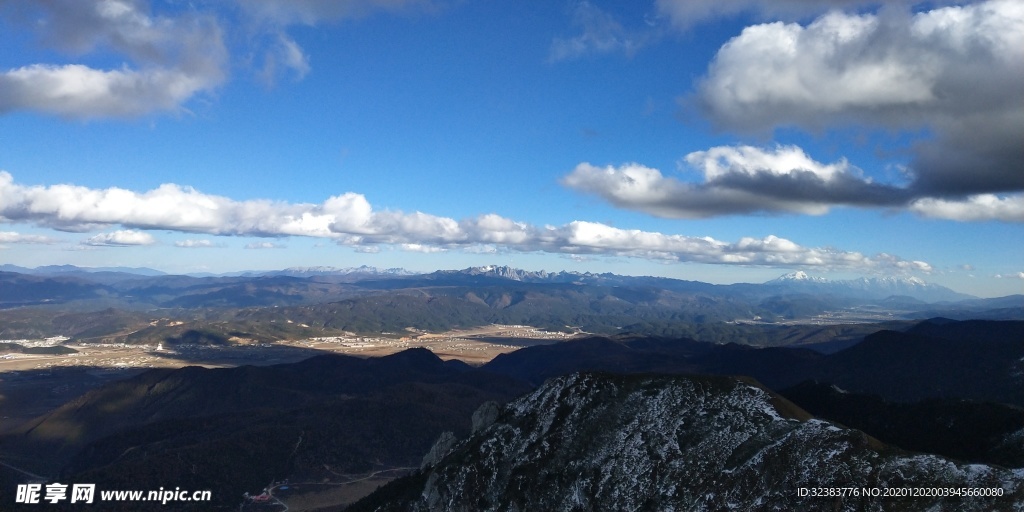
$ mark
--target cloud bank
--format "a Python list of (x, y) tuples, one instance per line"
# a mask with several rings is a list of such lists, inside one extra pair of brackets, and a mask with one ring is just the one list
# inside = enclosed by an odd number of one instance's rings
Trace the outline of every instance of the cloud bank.
[(595, 195), (620, 208), (635, 210), (666, 218), (704, 218), (726, 215), (755, 214), (794, 214), (823, 215), (836, 206), (871, 208), (905, 209), (926, 217), (963, 221), (985, 221), (1024, 222), (1024, 194), (997, 195), (993, 194), (970, 195), (957, 198), (931, 197), (915, 197), (919, 190), (874, 182), (859, 169), (844, 159), (828, 164), (813, 160), (799, 147), (782, 145), (766, 148), (740, 145), (716, 147), (688, 154), (681, 162), (701, 181), (687, 181), (665, 175), (659, 170), (635, 163), (600, 167), (584, 162), (562, 179), (562, 184), (578, 191)]
[(687, 182), (663, 175), (659, 170), (633, 163), (617, 167), (598, 167), (584, 162), (562, 180), (564, 185), (580, 191), (597, 195), (619, 207), (643, 211), (660, 217), (677, 218), (702, 218), (720, 215), (760, 213), (792, 213), (822, 215), (835, 205), (872, 206), (900, 206), (910, 199), (905, 191), (896, 187), (874, 183), (844, 159), (828, 165), (815, 161), (796, 146), (779, 146), (769, 149), (746, 146), (722, 146), (691, 153), (684, 158), (684, 163), (703, 178), (701, 182)]
[[(95, 189), (73, 185), (29, 186), (17, 184), (9, 173), (0, 171), (0, 222), (28, 223), (68, 231), (81, 231), (113, 226), (126, 228), (88, 238), (85, 244), (111, 246), (149, 245), (157, 242), (144, 230), (163, 230), (214, 235), (269, 237), (303, 236), (331, 239), (336, 243), (371, 252), (383, 244), (417, 252), (488, 249), (566, 254), (622, 256), (662, 261), (794, 267), (802, 266), (873, 271), (931, 271), (930, 265), (885, 254), (872, 256), (833, 248), (805, 247), (781, 237), (744, 238), (733, 244), (709, 238), (618, 228), (599, 223), (578, 220), (559, 226), (536, 226), (488, 213), (462, 221), (420, 212), (376, 211), (363, 195), (351, 192), (331, 197), (319, 204), (258, 200), (238, 200), (203, 193), (188, 187), (168, 183), (150, 191), (138, 192), (119, 188)], [(254, 242), (245, 247), (255, 249), (281, 247), (277, 242)], [(205, 241), (190, 240), (176, 244), (182, 247), (204, 247)]]

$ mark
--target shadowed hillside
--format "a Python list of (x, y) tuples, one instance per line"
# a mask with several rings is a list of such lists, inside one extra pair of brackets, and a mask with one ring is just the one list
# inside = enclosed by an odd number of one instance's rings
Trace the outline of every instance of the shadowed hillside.
[[(492, 424), (477, 429), (471, 436), (440, 454), (423, 472), (392, 483), (350, 508), (354, 511), (657, 510), (901, 510), (968, 511), (1010, 510), (1024, 489), (1024, 474), (990, 466), (958, 464), (935, 456), (909, 454), (887, 446), (861, 433), (816, 419), (755, 383), (735, 378), (596, 374), (584, 373), (550, 380), (537, 390), (501, 408)], [(886, 498), (862, 495), (835, 497), (800, 496), (795, 490), (803, 488), (922, 487), (1001, 487), (1004, 497), (922, 497)]]
[(1, 452), (37, 462), (31, 469), (57, 479), (94, 482), (107, 488), (153, 488), (173, 486), (190, 489), (213, 488), (218, 505), (235, 505), (243, 492), (260, 490), (271, 479), (293, 478), (319, 481), (365, 471), (377, 466), (396, 467), (415, 466), (441, 431), (468, 432), (471, 412), (484, 401), (510, 399), (529, 388), (511, 378), (482, 373), (458, 362), (445, 363), (425, 349), (412, 349), (392, 356), (370, 359), (332, 355), (318, 356), (299, 363), (275, 366), (214, 369), (188, 367), (177, 370), (153, 370), (90, 392), (30, 424), (23, 432), (6, 436), (0, 442)]

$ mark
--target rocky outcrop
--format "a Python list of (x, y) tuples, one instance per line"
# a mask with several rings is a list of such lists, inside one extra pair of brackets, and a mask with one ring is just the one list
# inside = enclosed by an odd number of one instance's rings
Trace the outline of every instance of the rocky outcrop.
[[(1018, 510), (1024, 506), (1024, 470), (962, 464), (933, 455), (913, 454), (890, 448), (861, 432), (818, 420), (752, 381), (727, 377), (631, 376), (585, 373), (550, 380), (536, 391), (502, 408), (493, 424), (475, 432), (429, 470), (410, 479), (423, 487), (418, 497), (384, 500), (377, 510), (510, 511), (555, 510), (959, 510)], [(886, 489), (929, 494), (948, 494), (950, 489), (998, 489), (998, 497), (937, 496), (885, 497)], [(809, 496), (816, 491), (843, 496)]]

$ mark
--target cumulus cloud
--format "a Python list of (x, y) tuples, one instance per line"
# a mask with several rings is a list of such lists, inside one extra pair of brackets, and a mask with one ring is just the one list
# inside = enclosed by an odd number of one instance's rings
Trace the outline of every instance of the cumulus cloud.
[[(742, 146), (717, 147), (688, 154), (682, 162), (699, 177), (681, 180), (640, 164), (600, 167), (583, 162), (561, 181), (565, 186), (600, 197), (616, 206), (671, 218), (697, 218), (735, 214), (766, 213), (824, 214), (835, 205), (908, 210), (923, 216), (961, 221), (1024, 222), (1024, 176), (1019, 167), (1024, 158), (1024, 102), (1020, 101), (1020, 84), (1024, 82), (1024, 3), (995, 0), (972, 5), (945, 7), (912, 14), (902, 7), (883, 9), (877, 14), (849, 14), (834, 10), (806, 25), (779, 22), (750, 26), (720, 49), (693, 98), (717, 125), (733, 130), (765, 132), (787, 125), (815, 129), (848, 124), (871, 128), (926, 130), (932, 137), (915, 141), (909, 149), (914, 158), (905, 173), (911, 182), (902, 186), (875, 182), (845, 159), (829, 164), (816, 162), (794, 145), (765, 148)], [(801, 10), (795, 1), (769, 4), (753, 0), (732, 2), (661, 2), (659, 7), (693, 14), (698, 18), (744, 11)], [(828, 4), (835, 6), (863, 3), (852, 1)]]
[(94, 246), (108, 246), (119, 247), (136, 246), (152, 245), (157, 242), (152, 235), (138, 230), (118, 230), (110, 233), (102, 233), (89, 238), (81, 243), (85, 245)]
[(210, 84), (201, 77), (191, 76), (176, 70), (158, 69), (139, 71), (125, 69), (108, 71), (94, 69), (81, 65), (54, 66), (37, 64), (7, 71), (0, 74), (0, 113), (15, 110), (33, 110), (69, 118), (130, 117), (158, 111), (173, 111), (197, 92), (208, 88)]
[(580, 31), (575, 37), (554, 39), (549, 50), (549, 60), (553, 62), (573, 59), (593, 54), (620, 53), (630, 56), (647, 43), (654, 35), (648, 31), (629, 31), (611, 15), (587, 1), (581, 1), (572, 8), (572, 25)]
[(683, 159), (687, 166), (702, 176), (702, 181), (696, 183), (665, 176), (661, 171), (638, 164), (599, 167), (583, 162), (562, 180), (563, 184), (580, 191), (597, 195), (619, 207), (643, 211), (657, 216), (673, 218), (698, 218), (731, 214), (766, 213), (796, 213), (818, 215), (828, 212), (829, 207), (837, 205), (895, 207), (903, 204), (910, 198), (904, 189), (874, 182), (844, 159), (829, 165), (815, 161), (797, 146), (780, 146), (761, 148), (749, 146), (723, 146), (691, 153)]
[(33, 110), (68, 118), (130, 117), (161, 111), (181, 110), (183, 103), (198, 93), (214, 89), (225, 79), (227, 56), (219, 26), (214, 18), (197, 14), (191, 10), (169, 16), (152, 16), (147, 2), (127, 0), (58, 0), (47, 2), (11, 0), (0, 13), (31, 29), (43, 44), (76, 57), (95, 52), (111, 51), (133, 63), (114, 69), (97, 69), (81, 64), (57, 64), (35, 63), (0, 72), (0, 113), (18, 110)]
[(1024, 175), (1018, 168), (1024, 154), (1024, 102), (1020, 101), (1020, 84), (1024, 82), (1024, 4), (1010, 0), (995, 0), (972, 5), (944, 7), (912, 14), (900, 9), (884, 10), (876, 14), (829, 13), (806, 25), (778, 22), (751, 26), (720, 48), (705, 77), (699, 83), (695, 99), (712, 121), (724, 128), (765, 132), (784, 125), (815, 129), (833, 125), (852, 124), (890, 129), (927, 129), (934, 137), (913, 144), (912, 187), (915, 195), (959, 196), (1024, 190)]
[(0, 243), (42, 244), (52, 244), (58, 242), (50, 237), (39, 235), (28, 235), (10, 231), (6, 232), (0, 231)]
[[(160, 230), (217, 235), (272, 237), (302, 236), (328, 239), (369, 253), (384, 245), (408, 251), (435, 252), (447, 250), (543, 252), (584, 256), (621, 256), (673, 262), (858, 269), (864, 271), (929, 271), (928, 263), (909, 261), (887, 254), (872, 256), (831, 248), (805, 247), (781, 237), (744, 238), (733, 244), (709, 238), (618, 228), (599, 223), (577, 220), (561, 226), (537, 226), (490, 214), (459, 220), (424, 213), (374, 209), (364, 196), (351, 192), (331, 197), (319, 204), (256, 200), (239, 201), (168, 183), (145, 193), (116, 188), (94, 189), (74, 185), (24, 186), (17, 184), (9, 173), (0, 172), (0, 222), (18, 222), (68, 230), (94, 229), (105, 226), (121, 226), (129, 229), (95, 236), (88, 241), (94, 245), (138, 245), (156, 242), (142, 230)], [(279, 248), (281, 244), (268, 241), (247, 244), (248, 249)], [(179, 242), (178, 246), (203, 246), (204, 240)]]
[(174, 243), (175, 247), (186, 248), (208, 248), (219, 247), (219, 245), (210, 240), (202, 239), (186, 239)]

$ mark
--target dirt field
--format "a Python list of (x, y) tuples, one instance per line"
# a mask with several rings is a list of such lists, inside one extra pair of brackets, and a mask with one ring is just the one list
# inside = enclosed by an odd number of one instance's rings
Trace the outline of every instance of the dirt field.
[(494, 325), (468, 330), (453, 331), (440, 334), (420, 333), (413, 330), (374, 337), (364, 336), (340, 336), (282, 341), (272, 344), (258, 344), (223, 346), (192, 345), (171, 347), (143, 345), (64, 344), (79, 353), (65, 355), (11, 354), (0, 353), (0, 374), (13, 371), (35, 371), (74, 366), (113, 369), (176, 367), (192, 365), (211, 367), (276, 364), (297, 361), (325, 352), (348, 354), (367, 357), (387, 355), (415, 347), (427, 348), (443, 359), (457, 359), (476, 365), (486, 363), (499, 354), (510, 352), (525, 346), (554, 343), (575, 337), (561, 333), (543, 331), (527, 326), (510, 326)]

